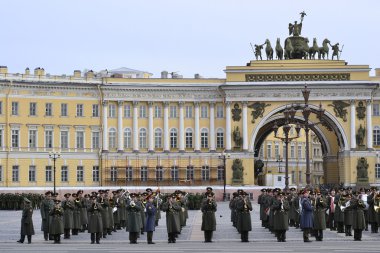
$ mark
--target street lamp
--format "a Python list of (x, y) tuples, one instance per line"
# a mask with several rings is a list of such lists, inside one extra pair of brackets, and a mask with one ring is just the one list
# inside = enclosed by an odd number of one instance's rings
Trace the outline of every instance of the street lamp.
[(61, 153), (58, 151), (51, 151), (53, 152), (49, 152), (49, 158), (53, 160), (53, 175), (54, 179), (53, 177), (54, 190), (53, 191), (55, 196), (56, 190), (56, 160), (61, 157)]
[(281, 164), (283, 161), (280, 155), (279, 154), (276, 161), (278, 164), (278, 171), (280, 174), (281, 170)]
[(224, 179), (223, 184), (223, 201), (226, 201), (227, 200), (226, 191), (226, 159), (230, 158), (230, 154), (223, 151), (219, 156), (219, 159), (222, 159), (223, 163), (223, 181)]

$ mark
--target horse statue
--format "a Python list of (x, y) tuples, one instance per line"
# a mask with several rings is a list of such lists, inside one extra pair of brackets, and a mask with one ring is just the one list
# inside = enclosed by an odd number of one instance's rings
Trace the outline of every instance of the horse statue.
[(294, 49), (293, 48), (292, 43), (290, 39), (286, 39), (285, 42), (285, 47), (284, 58), (287, 59), (291, 59)]
[(275, 50), (276, 50), (276, 57), (278, 60), (282, 60), (283, 58), (283, 52), (284, 54), (283, 50), (284, 51), (280, 43), (280, 38), (277, 38)]
[(303, 52), (304, 50), (304, 59), (308, 59), (309, 57), (309, 52), (310, 48), (308, 44), (309, 42), (309, 40), (306, 36), (304, 39)]
[(269, 40), (270, 39), (266, 39), (264, 44), (266, 44), (266, 48), (265, 48), (267, 60), (273, 60), (273, 49)]
[(329, 45), (330, 41), (328, 39), (324, 39), (322, 45), (322, 47), (319, 47), (318, 52), (318, 59), (324, 58), (323, 59), (324, 61), (325, 57), (325, 55), (328, 60), (329, 50)]
[(315, 37), (313, 40), (313, 46), (309, 48), (309, 59), (315, 59), (315, 55), (318, 51), (319, 53), (319, 48), (317, 44), (317, 40)]

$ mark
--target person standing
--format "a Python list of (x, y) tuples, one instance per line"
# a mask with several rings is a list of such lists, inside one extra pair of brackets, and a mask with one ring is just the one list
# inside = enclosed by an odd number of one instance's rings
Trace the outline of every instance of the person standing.
[(323, 232), (326, 228), (326, 218), (325, 211), (327, 206), (326, 201), (321, 194), (317, 189), (316, 193), (316, 197), (314, 201), (314, 229), (316, 240), (317, 241), (322, 241), (323, 239)]
[(176, 195), (175, 193), (169, 196), (167, 202), (163, 203), (162, 206), (162, 210), (167, 213), (166, 214), (166, 222), (168, 237), (168, 243), (175, 243), (176, 241), (176, 234), (180, 233), (180, 226), (179, 213), (177, 213), (181, 211), (181, 206), (177, 203), (176, 199)]
[(62, 201), (62, 207), (64, 211), (64, 217), (63, 215), (64, 225), (64, 239), (70, 239), (70, 231), (73, 227), (73, 218), (74, 202), (69, 199), (71, 195), (70, 193), (66, 193), (65, 195), (64, 193), (65, 200)]
[(54, 243), (60, 244), (61, 243), (60, 238), (61, 234), (65, 233), (64, 232), (63, 219), (63, 214), (64, 212), (61, 206), (61, 201), (59, 200), (55, 200), (54, 202), (55, 206), (54, 207), (50, 212), (50, 216), (52, 217), (51, 221), (51, 225), (49, 228), (49, 232), (54, 238)]
[(45, 194), (45, 198), (41, 203), (40, 209), (42, 221), (41, 230), (42, 231), (44, 232), (44, 237), (45, 241), (51, 240), (55, 239), (51, 236), (49, 236), (49, 232), (51, 220), (49, 214), (52, 209), (53, 209), (54, 205), (54, 203), (52, 199), (52, 193), (51, 191), (47, 191)]
[(328, 218), (328, 226), (330, 229), (330, 231), (332, 231), (336, 230), (336, 226), (334, 217), (335, 213), (335, 203), (334, 205), (335, 199), (335, 191), (333, 188), (330, 192), (330, 194), (327, 198)]
[(353, 217), (353, 222), (352, 227), (354, 230), (354, 240), (357, 241), (361, 241), (362, 236), (362, 232), (366, 227), (365, 216), (364, 211), (366, 207), (366, 206), (360, 195), (356, 198), (355, 198), (351, 201), (351, 205), (346, 208), (352, 209)]
[(279, 192), (275, 200), (273, 200), (273, 208), (274, 212), (273, 216), (274, 222), (274, 230), (276, 234), (277, 240), (279, 242), (286, 242), (286, 232), (289, 228), (289, 218), (288, 214), (290, 208), (288, 200), (285, 197), (285, 193), (281, 192)]
[(344, 212), (342, 212), (341, 207), (344, 202), (345, 204), (345, 198), (343, 197), (344, 193), (344, 189), (342, 188), (338, 190), (340, 191), (339, 192), (334, 199), (335, 207), (334, 220), (337, 225), (337, 233), (344, 233)]
[(155, 244), (153, 241), (153, 233), (155, 230), (156, 215), (157, 209), (154, 203), (154, 199), (153, 194), (151, 194), (147, 196), (147, 202), (145, 208), (145, 224), (144, 229), (145, 227), (145, 232), (147, 232), (147, 243), (150, 244)]
[(237, 201), (236, 205), (238, 220), (238, 227), (239, 231), (241, 234), (241, 242), (249, 242), (248, 237), (248, 232), (252, 230), (251, 219), (250, 211), (252, 211), (252, 206), (247, 193), (243, 191), (241, 191), (240, 197)]
[(346, 208), (344, 210), (344, 216), (345, 234), (347, 236), (352, 236), (352, 231), (353, 217), (353, 213), (351, 208), (348, 208), (351, 204), (352, 195), (349, 192), (346, 196), (346, 200), (345, 205)]
[(90, 199), (91, 203), (90, 205), (87, 209), (88, 215), (88, 233), (91, 233), (91, 244), (94, 244), (96, 239), (96, 243), (98, 244), (100, 243), (100, 239), (103, 231), (102, 217), (101, 212), (102, 208), (100, 204), (97, 203), (97, 198), (94, 194)]
[(137, 194), (133, 193), (129, 195), (132, 199), (129, 204), (130, 205), (127, 205), (126, 209), (128, 213), (127, 217), (128, 219), (128, 224), (127, 231), (129, 231), (129, 236), (130, 244), (137, 244), (137, 239), (141, 230), (141, 226), (140, 222), (141, 222), (140, 214), (141, 210), (141, 206), (136, 203), (137, 199)]
[(19, 240), (16, 242), (23, 243), (25, 239), (25, 236), (27, 236), (28, 242), (28, 244), (31, 244), (32, 239), (32, 235), (34, 235), (35, 234), (34, 229), (32, 217), (33, 213), (33, 210), (30, 199), (24, 198), (24, 206), (22, 214), (21, 225), (21, 235), (20, 240)]
[(76, 193), (73, 193), (72, 196), (74, 200), (73, 202), (74, 206), (73, 213), (73, 220), (72, 235), (78, 235), (78, 232), (82, 229), (81, 216), (82, 203), (80, 199)]
[(201, 230), (204, 231), (204, 236), (206, 244), (207, 243), (212, 242), (213, 233), (216, 229), (216, 222), (215, 213), (217, 210), (217, 204), (215, 200), (214, 199), (214, 193), (208, 193), (207, 198), (207, 199), (202, 202), (202, 208), (201, 206), (202, 216), (202, 221)]
[(300, 220), (300, 228), (303, 229), (303, 236), (304, 242), (311, 242), (310, 238), (309, 240), (309, 235), (311, 231), (313, 228), (313, 208), (311, 204), (311, 202), (309, 198), (309, 192), (306, 188), (303, 192), (303, 195), (301, 201), (301, 206), (302, 208)]

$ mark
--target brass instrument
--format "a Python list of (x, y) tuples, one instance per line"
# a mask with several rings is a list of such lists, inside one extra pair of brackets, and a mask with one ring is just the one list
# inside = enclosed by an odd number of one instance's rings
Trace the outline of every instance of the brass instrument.
[(98, 208), (97, 204), (96, 203), (92, 204), (94, 205), (93, 208), (95, 210), (99, 209)]
[(374, 211), (376, 212), (380, 212), (380, 194), (376, 194), (378, 195), (374, 196)]
[(135, 207), (136, 205), (134, 201), (132, 200), (130, 203), (130, 205), (131, 207)]
[(343, 213), (345, 209), (351, 205), (351, 201), (349, 200), (344, 204), (346, 205), (341, 206), (341, 210)]
[(281, 197), (281, 208), (280, 212), (284, 212), (284, 207), (283, 204), (284, 206), (283, 200)]

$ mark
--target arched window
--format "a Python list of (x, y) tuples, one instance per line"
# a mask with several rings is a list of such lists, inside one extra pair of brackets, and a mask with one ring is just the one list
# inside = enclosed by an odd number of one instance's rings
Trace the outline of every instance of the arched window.
[(130, 128), (126, 128), (125, 130), (124, 128), (124, 148), (130, 148), (132, 147), (131, 134), (132, 133)]
[(147, 147), (147, 132), (145, 128), (141, 128), (139, 132), (139, 146), (142, 150), (143, 149)]
[(114, 128), (110, 128), (109, 131), (109, 148), (112, 149), (116, 148), (116, 129)]
[(208, 129), (204, 128), (201, 131), (201, 148), (208, 148)]
[(186, 131), (186, 148), (193, 148), (193, 132), (191, 128), (187, 128)]
[(177, 129), (174, 128), (170, 130), (170, 147), (173, 148), (177, 148), (178, 134)]
[(155, 130), (155, 148), (162, 148), (162, 130), (159, 128)]
[(223, 129), (219, 128), (218, 130), (217, 128), (216, 135), (217, 135), (216, 138), (217, 148), (224, 148), (224, 133)]

